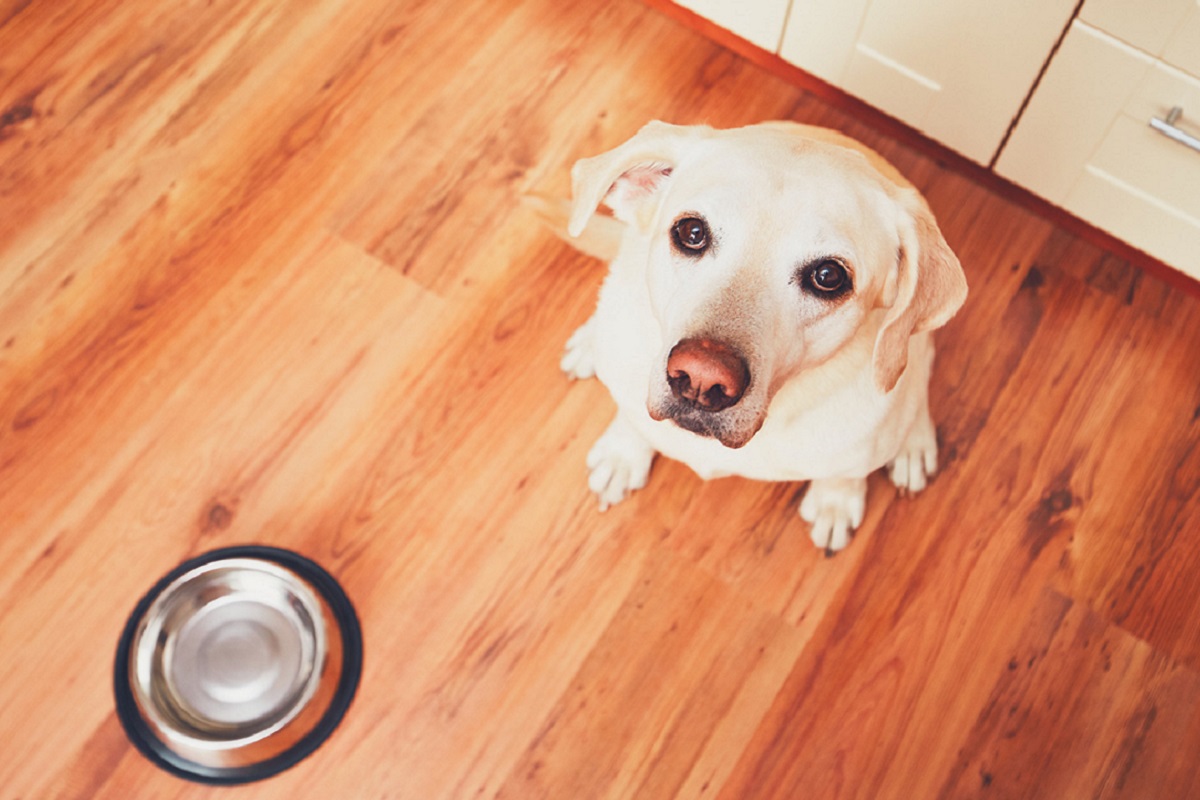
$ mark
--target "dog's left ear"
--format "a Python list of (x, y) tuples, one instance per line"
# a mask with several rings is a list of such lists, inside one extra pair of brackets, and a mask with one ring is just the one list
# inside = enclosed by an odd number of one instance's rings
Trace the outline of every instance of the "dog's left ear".
[(594, 157), (577, 161), (572, 170), (573, 203), (568, 228), (570, 236), (579, 236), (601, 203), (612, 209), (616, 218), (627, 223), (645, 225), (647, 202), (662, 189), (678, 162), (681, 149), (708, 129), (697, 126), (678, 126), (656, 121), (647, 124), (633, 137), (615, 149)]
[(892, 391), (907, 365), (908, 341), (912, 334), (941, 327), (959, 310), (967, 296), (966, 279), (958, 259), (945, 241), (926, 202), (915, 190), (907, 190), (900, 199), (900, 246), (896, 273), (889, 278), (883, 294), (894, 298), (877, 337), (874, 352), (874, 372), (876, 385), (884, 392)]

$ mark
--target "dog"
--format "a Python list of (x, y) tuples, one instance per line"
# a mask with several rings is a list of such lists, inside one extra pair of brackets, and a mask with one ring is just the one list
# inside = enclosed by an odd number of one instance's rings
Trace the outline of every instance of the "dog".
[[(570, 337), (560, 366), (573, 379), (599, 378), (615, 400), (617, 415), (587, 454), (588, 484), (604, 510), (645, 485), (656, 453), (684, 463), (704, 479), (733, 475), (768, 481), (808, 481), (798, 512), (810, 524), (812, 542), (830, 554), (845, 547), (864, 516), (868, 475), (884, 466), (902, 493), (919, 493), (937, 469), (937, 441), (927, 397), (935, 350), (930, 332), (948, 322), (966, 300), (967, 283), (959, 261), (946, 243), (923, 196), (891, 165), (868, 147), (833, 130), (787, 122), (771, 122), (728, 130), (652, 122), (614, 150), (577, 162), (572, 169), (572, 202), (563, 208), (567, 233), (582, 250), (611, 261), (594, 314)], [(596, 213), (603, 204), (613, 215)]]

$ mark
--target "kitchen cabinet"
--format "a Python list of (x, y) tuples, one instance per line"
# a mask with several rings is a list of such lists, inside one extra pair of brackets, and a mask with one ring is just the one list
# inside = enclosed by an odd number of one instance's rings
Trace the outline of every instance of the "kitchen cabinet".
[[(1200, 6), (1190, 0), (1139, 3), (1137, 15), (1106, 0), (1092, 8), (1086, 4), (1035, 92), (995, 167), (999, 174), (1195, 278), (1200, 278), (1200, 149), (1200, 47), (1186, 45), (1200, 37)], [(1095, 25), (1122, 25), (1123, 38)], [(1173, 139), (1166, 119), (1178, 134)]]
[(786, 24), (779, 55), (788, 61), (901, 120), (978, 163), (989, 164), (1072, 13), (1076, 0), (1006, 0), (990, 3), (937, 0), (796, 0)]

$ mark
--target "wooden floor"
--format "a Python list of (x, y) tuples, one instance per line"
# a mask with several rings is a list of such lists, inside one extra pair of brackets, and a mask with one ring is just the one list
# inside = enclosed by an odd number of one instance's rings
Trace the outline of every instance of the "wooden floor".
[[(1200, 304), (741, 60), (634, 0), (456, 0), (454, 13), (433, 0), (0, 1), (0, 800), (56, 798), (871, 798), (1200, 798)], [(556, 366), (564, 340), (590, 313), (604, 268), (541, 230), (517, 200), (526, 191), (566, 193), (571, 162), (617, 144), (650, 118), (728, 126), (777, 117), (836, 126), (880, 149), (926, 192), (972, 283), (967, 307), (942, 333), (932, 397), (945, 470), (922, 496), (903, 500), (876, 474), (864, 526), (849, 549), (830, 560), (812, 547), (795, 509), (803, 486), (700, 480), (679, 464), (659, 461), (644, 492), (602, 515), (587, 490), (583, 456), (612, 413), (602, 386), (567, 382)], [(114, 712), (109, 676), (117, 637), (137, 598), (179, 561), (215, 547), (252, 541), (293, 548), (324, 564), (347, 588), (365, 625), (366, 663), (360, 693), (336, 736), (306, 762), (266, 782), (224, 791), (183, 782), (153, 768), (126, 740)]]

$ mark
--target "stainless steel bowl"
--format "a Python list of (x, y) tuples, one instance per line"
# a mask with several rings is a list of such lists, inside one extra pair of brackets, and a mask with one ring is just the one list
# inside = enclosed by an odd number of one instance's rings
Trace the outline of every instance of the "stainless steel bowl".
[(290, 551), (252, 546), (215, 551), (185, 563), (162, 579), (142, 600), (128, 624), (118, 649), (115, 682), (118, 709), (130, 738), (152, 761), (181, 776), (212, 783), (235, 783), (261, 779), (289, 767), (313, 751), (339, 722), (356, 689), (361, 663), (361, 637), (352, 606), (333, 578), (316, 564)]

